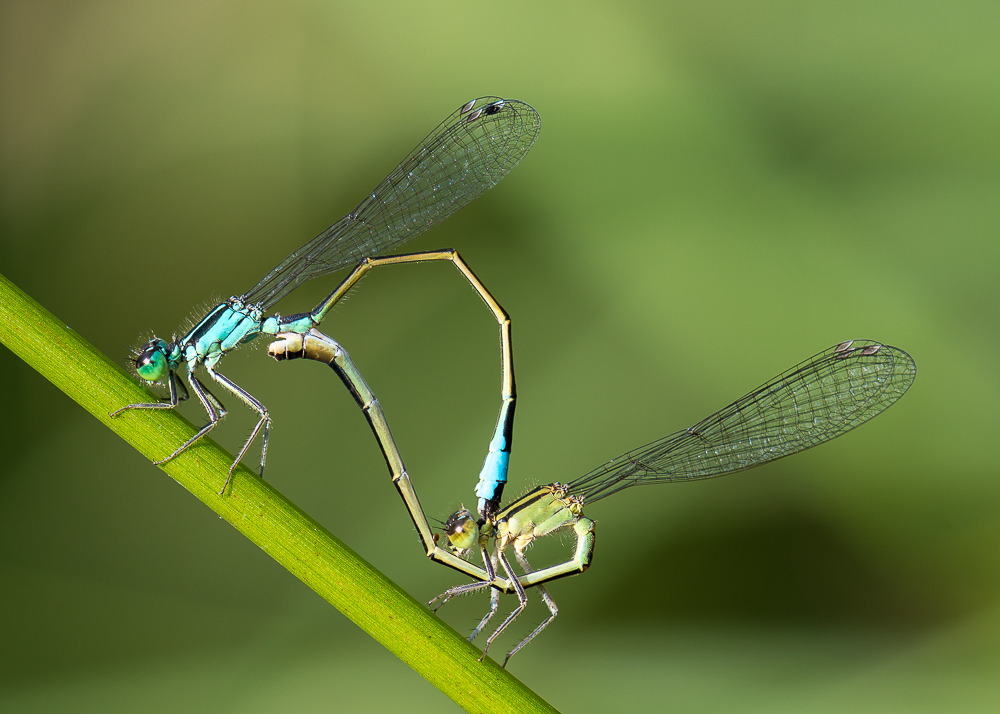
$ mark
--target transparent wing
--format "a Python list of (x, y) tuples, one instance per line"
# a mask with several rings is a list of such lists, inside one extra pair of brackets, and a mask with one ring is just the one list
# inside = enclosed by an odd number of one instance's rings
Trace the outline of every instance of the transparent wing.
[(339, 270), (364, 258), (390, 251), (439, 223), (495, 185), (518, 164), (535, 142), (540, 128), (540, 116), (531, 106), (515, 100), (483, 97), (464, 104), (434, 130), (350, 213), (291, 254), (243, 297), (245, 303), (258, 305), (265, 310), (306, 281)]
[(903, 395), (916, 378), (916, 363), (902, 350), (870, 341), (857, 340), (841, 343), (797, 365), (695, 425), (620, 456), (568, 484), (572, 492), (591, 502), (633, 485), (706, 479), (749, 468), (813, 447), (848, 432), (884, 411)]

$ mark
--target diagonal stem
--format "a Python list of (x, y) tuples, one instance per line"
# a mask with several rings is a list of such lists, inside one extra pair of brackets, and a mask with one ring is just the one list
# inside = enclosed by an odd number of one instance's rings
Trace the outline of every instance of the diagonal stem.
[[(477, 662), (478, 650), (269, 485), (241, 465), (226, 496), (217, 493), (234, 458), (207, 438), (161, 468), (171, 477), (450, 698), (470, 712), (550, 712), (557, 711), (493, 661)], [(117, 365), (0, 275), (0, 341), (85, 409), (151, 460), (159, 458), (194, 433), (194, 427), (173, 410), (138, 411), (127, 419), (110, 419), (108, 414), (124, 404), (149, 400), (149, 394)]]

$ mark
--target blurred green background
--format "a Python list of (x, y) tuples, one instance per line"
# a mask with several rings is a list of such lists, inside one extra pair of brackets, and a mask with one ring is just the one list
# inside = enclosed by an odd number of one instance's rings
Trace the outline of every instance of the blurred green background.
[[(492, 93), (529, 102), (543, 117), (541, 138), (516, 173), (483, 198), (409, 248), (457, 247), (513, 317), (519, 402), (510, 496), (538, 483), (571, 478), (628, 449), (693, 423), (771, 376), (842, 339), (871, 338), (905, 348), (919, 364), (917, 384), (887, 415), (835, 442), (753, 472), (699, 484), (629, 490), (588, 510), (600, 535), (592, 571), (551, 586), (561, 617), (511, 664), (513, 673), (567, 713), (635, 709), (681, 712), (991, 712), (1000, 709), (1000, 447), (1000, 298), (1000, 59), (997, 2), (757, 2), (391, 3), (293, 2), (55, 3), (15, 0), (0, 5), (0, 271), (98, 347), (121, 361), (151, 331), (168, 337), (198, 305), (244, 291), (290, 251), (348, 211), (441, 119), (469, 98)], [(8, 711), (441, 711), (452, 704), (5, 349), (0, 349), (1, 710)], [(470, 289), (444, 264), (386, 269), (370, 276), (322, 327), (346, 345), (381, 400), (428, 514), (442, 518), (471, 495), (500, 400), (496, 326)], [(249, 348), (226, 359), (223, 371), (266, 403), (274, 416), (268, 480), (421, 601), (457, 582), (451, 571), (427, 564), (363, 418), (331, 372), (305, 362), (279, 366)], [(253, 425), (249, 412), (236, 403), (216, 438), (232, 451)], [(304, 286), (278, 307), (285, 313), (308, 309), (336, 283), (333, 276)], [(464, 633), (487, 607), (480, 596), (448, 606), (441, 615)], [(514, 645), (546, 612), (535, 599), (496, 650)], [(557, 557), (570, 539), (534, 551), (536, 565)]]

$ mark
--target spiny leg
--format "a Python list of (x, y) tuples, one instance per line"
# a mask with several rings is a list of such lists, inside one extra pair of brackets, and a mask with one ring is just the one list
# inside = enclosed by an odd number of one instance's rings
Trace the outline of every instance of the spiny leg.
[[(531, 633), (520, 643), (507, 654), (502, 666), (505, 668), (511, 657), (525, 646), (554, 620), (558, 613), (558, 607), (543, 585), (536, 585), (537, 590), (543, 601), (549, 609), (551, 615), (545, 620)], [(515, 550), (516, 558), (526, 574), (534, 572), (523, 553)]]
[(183, 396), (179, 396), (177, 385), (179, 379), (174, 371), (170, 370), (167, 378), (168, 382), (169, 394), (168, 400), (152, 403), (136, 403), (127, 405), (109, 414), (109, 418), (115, 418), (127, 410), (136, 409), (173, 409), (182, 401), (188, 399), (188, 393), (182, 382), (179, 383), (184, 392)]
[(536, 587), (556, 579), (585, 572), (591, 564), (596, 540), (596, 523), (588, 518), (582, 516), (577, 518), (572, 525), (572, 529), (576, 537), (576, 545), (573, 556), (563, 563), (530, 572), (519, 577), (519, 582), (525, 587)]
[(203, 426), (190, 438), (169, 455), (163, 459), (153, 462), (156, 465), (160, 465), (176, 457), (213, 429), (216, 424), (228, 413), (219, 399), (206, 388), (194, 375), (189, 372), (188, 379), (192, 389), (206, 412), (209, 421)]
[(435, 612), (448, 602), (454, 598), (474, 592), (485, 588), (491, 586), (491, 581), (484, 578), (481, 582), (466, 583), (450, 588), (434, 598), (427, 603), (428, 607), (438, 602), (437, 606), (432, 608)]
[(220, 399), (203, 384), (199, 380), (199, 386), (202, 388), (204, 397), (213, 405), (218, 414), (218, 421), (221, 421), (228, 413), (228, 411), (223, 404)]
[(496, 576), (496, 567), (491, 559), (486, 553), (486, 549), (483, 547), (483, 566), (487, 577), (476, 583), (463, 583), (454, 587), (449, 588), (432, 600), (428, 601), (427, 606), (429, 607), (439, 600), (442, 601), (434, 609), (434, 613), (441, 609), (445, 603), (452, 599), (461, 595), (467, 595), (478, 590), (489, 587), (496, 582), (504, 582), (502, 579), (498, 580)]
[(488, 564), (487, 570), (492, 580), (464, 584), (451, 588), (431, 600), (426, 604), (430, 607), (440, 600), (436, 607), (431, 607), (435, 613), (445, 604), (455, 597), (472, 593), (485, 588), (490, 588), (491, 596), (490, 607), (487, 613), (473, 631), (467, 638), (470, 642), (474, 640), (497, 612), (499, 603), (500, 588), (490, 586), (496, 580), (492, 563), (488, 559), (484, 562)]
[(467, 639), (472, 643), (488, 623), (495, 615), (498, 610), (499, 604), (500, 591), (495, 588), (491, 588), (491, 594), (490, 609)]
[(440, 600), (440, 604), (432, 609), (435, 613), (445, 604), (455, 597), (469, 593), (489, 586), (495, 582), (503, 582), (497, 580), (495, 573), (495, 564), (489, 554), (485, 546), (480, 546), (480, 551), (481, 557), (487, 577), (480, 582), (463, 584), (449, 589), (426, 603), (429, 607)]
[(233, 473), (254, 440), (263, 428), (261, 463), (259, 475), (263, 477), (268, 440), (268, 434), (271, 420), (267, 411), (262, 403), (228, 378), (217, 372), (210, 366), (206, 365), (206, 369), (212, 378), (238, 397), (248, 406), (260, 415), (260, 419), (236, 457), (229, 469), (227, 477), (220, 495), (224, 493), (230, 482)]
[(503, 567), (511, 583), (518, 598), (518, 605), (497, 629), (488, 637), (479, 661), (484, 659), (491, 644), (513, 621), (525, 608), (527, 604), (527, 597), (525, 591), (511, 567), (503, 551), (498, 549), (497, 558)]

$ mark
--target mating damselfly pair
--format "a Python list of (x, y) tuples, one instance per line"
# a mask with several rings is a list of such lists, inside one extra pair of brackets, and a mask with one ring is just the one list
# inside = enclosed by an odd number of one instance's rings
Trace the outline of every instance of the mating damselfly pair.
[[(249, 292), (218, 305), (189, 332), (168, 342), (154, 337), (136, 356), (136, 371), (143, 380), (168, 382), (168, 400), (128, 405), (113, 413), (114, 417), (130, 409), (171, 409), (188, 396), (177, 370), (186, 365), (189, 384), (209, 417), (207, 423), (159, 464), (178, 456), (211, 430), (227, 411), (194, 373), (199, 368), (258, 413), (258, 423), (234, 461), (220, 493), (224, 493), (234, 469), (258, 434), (262, 434), (261, 476), (266, 458), (270, 417), (264, 405), (215, 369), (223, 355), (262, 334), (278, 337), (268, 352), (277, 359), (308, 358), (331, 365), (364, 411), (428, 556), (471, 577), (473, 581), (447, 590), (430, 604), (482, 589), (490, 589), (490, 609), (469, 638), (475, 638), (497, 613), (501, 594), (515, 594), (519, 604), (487, 638), (483, 653), (527, 606), (526, 590), (535, 587), (550, 615), (506, 655), (504, 664), (550, 623), (558, 611), (544, 584), (586, 570), (593, 558), (595, 523), (583, 515), (584, 506), (632, 485), (698, 480), (746, 469), (803, 450), (839, 436), (879, 414), (901, 397), (915, 378), (915, 364), (904, 351), (873, 341), (842, 342), (781, 374), (698, 424), (626, 453), (578, 478), (537, 487), (507, 506), (502, 505), (512, 438), (515, 391), (509, 317), (455, 251), (446, 250), (406, 255), (381, 256), (444, 219), (500, 181), (533, 145), (539, 130), (539, 114), (522, 102), (486, 97), (464, 104), (422, 141), (356, 209), (282, 261)], [(451, 515), (444, 526), (449, 547), (441, 547), (424, 514), (378, 401), (343, 347), (315, 329), (330, 309), (373, 267), (433, 260), (450, 260), (477, 291), (500, 326), (502, 366), (501, 409), (476, 490), (476, 513), (464, 508)], [(351, 274), (309, 313), (264, 317), (265, 312), (307, 280), (355, 265)], [(575, 553), (566, 562), (534, 571), (524, 552), (537, 539), (561, 531), (576, 535)], [(507, 554), (512, 550), (522, 572), (515, 572)], [(481, 566), (465, 558), (478, 554)]]

